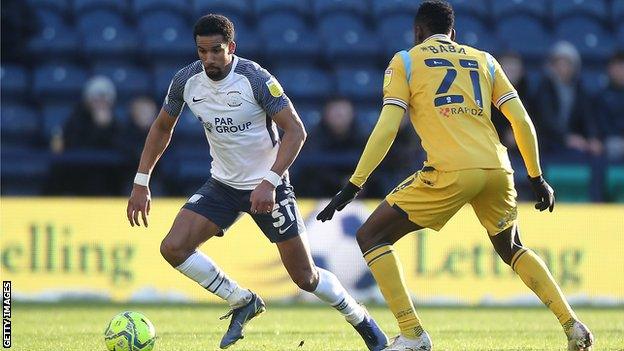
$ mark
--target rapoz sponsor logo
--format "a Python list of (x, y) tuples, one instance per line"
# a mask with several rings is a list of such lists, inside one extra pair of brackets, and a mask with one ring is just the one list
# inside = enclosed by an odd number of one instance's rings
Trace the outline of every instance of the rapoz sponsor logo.
[(459, 106), (457, 107), (442, 107), (438, 109), (439, 115), (446, 117), (450, 117), (454, 115), (464, 115), (468, 114), (474, 116), (483, 116), (483, 108), (471, 108), (464, 106)]
[(3, 281), (3, 307), (2, 311), (3, 319), (3, 348), (11, 348), (11, 281)]

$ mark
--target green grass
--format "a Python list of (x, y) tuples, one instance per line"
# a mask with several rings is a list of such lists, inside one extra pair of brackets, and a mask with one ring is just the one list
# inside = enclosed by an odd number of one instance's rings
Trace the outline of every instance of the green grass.
[[(226, 312), (225, 306), (205, 305), (117, 305), (113, 304), (43, 305), (14, 304), (13, 309), (13, 350), (34, 351), (38, 350), (89, 351), (105, 350), (103, 339), (103, 331), (109, 319), (115, 314), (124, 310), (134, 310), (146, 314), (154, 324), (159, 336), (155, 350), (172, 351), (176, 350), (195, 351), (217, 350), (219, 341), (228, 321), (221, 321), (217, 318)], [(544, 308), (420, 308), (419, 313), (434, 342), (435, 350), (564, 350), (565, 340), (560, 327), (552, 315)], [(248, 326), (246, 337), (229, 350), (366, 350), (354, 331), (335, 311), (323, 306), (269, 306), (268, 311)], [(591, 309), (584, 308), (576, 310), (579, 315), (592, 329), (597, 340), (595, 350), (624, 350), (624, 309)], [(397, 329), (391, 314), (384, 307), (374, 307), (369, 310), (389, 335), (396, 333)]]

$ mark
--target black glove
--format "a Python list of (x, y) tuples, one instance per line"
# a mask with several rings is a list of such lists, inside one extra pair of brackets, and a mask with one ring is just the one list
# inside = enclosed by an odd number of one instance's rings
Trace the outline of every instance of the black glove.
[(529, 177), (530, 184), (538, 202), (535, 204), (535, 208), (541, 211), (543, 211), (548, 208), (550, 213), (553, 211), (555, 203), (554, 191), (550, 185), (545, 181), (541, 175), (533, 178)]
[(324, 222), (328, 220), (331, 220), (335, 212), (336, 211), (340, 211), (355, 198), (361, 189), (357, 186), (350, 182), (348, 182), (332, 199), (328, 205), (317, 215), (316, 219)]

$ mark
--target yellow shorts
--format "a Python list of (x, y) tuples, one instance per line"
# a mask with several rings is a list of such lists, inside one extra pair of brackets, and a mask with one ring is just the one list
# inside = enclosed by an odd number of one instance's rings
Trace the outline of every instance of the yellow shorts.
[(392, 206), (397, 206), (407, 214), (409, 220), (422, 227), (440, 230), (457, 211), (467, 203), (471, 204), (480, 222), (486, 229), (490, 235), (494, 235), (511, 226), (517, 218), (516, 192), (514, 186), (513, 175), (504, 169), (470, 169), (448, 172), (435, 170), (430, 167), (426, 167), (409, 177), (398, 186), (386, 197), (386, 201)]

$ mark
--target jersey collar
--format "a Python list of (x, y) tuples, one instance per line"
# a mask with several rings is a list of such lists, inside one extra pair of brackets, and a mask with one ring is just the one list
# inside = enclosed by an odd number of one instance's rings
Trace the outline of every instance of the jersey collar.
[(424, 40), (423, 43), (428, 41), (431, 40), (439, 39), (453, 42), (452, 41), (448, 35), (444, 34), (434, 34)]

